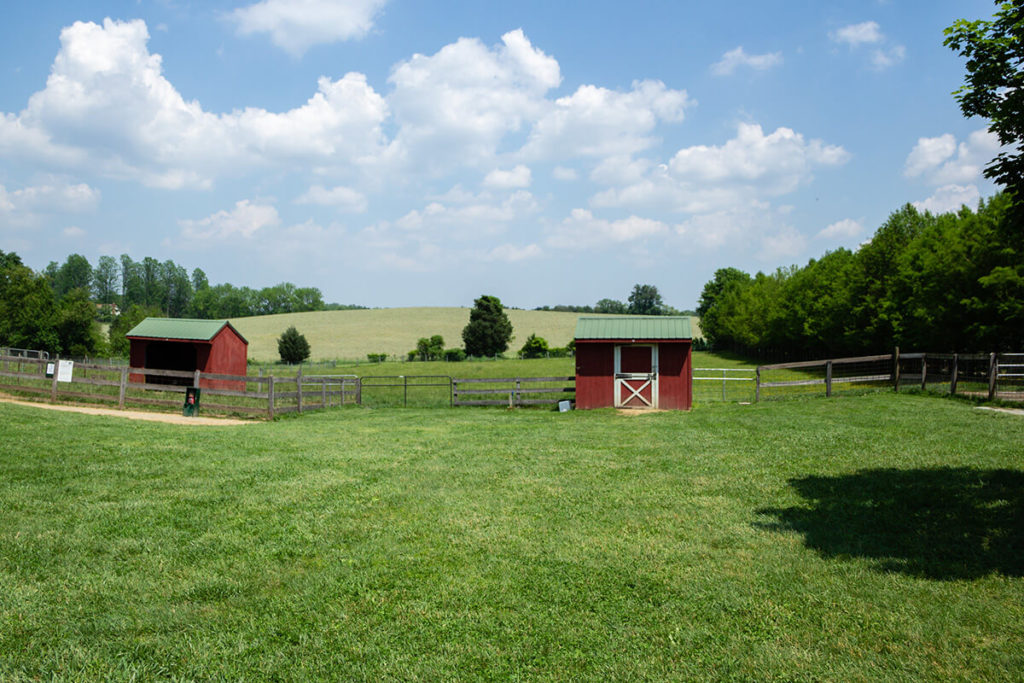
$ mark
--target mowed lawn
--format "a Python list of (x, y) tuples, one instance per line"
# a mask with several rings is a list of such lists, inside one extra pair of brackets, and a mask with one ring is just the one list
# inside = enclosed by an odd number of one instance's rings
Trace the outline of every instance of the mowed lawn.
[(691, 412), (623, 416), (613, 411), (571, 412), (489, 409), (381, 410), (349, 408), (239, 427), (182, 427), (0, 405), (0, 680), (629, 680), (1019, 680), (1024, 666), (1024, 417), (979, 410), (954, 400), (886, 393), (825, 399), (703, 406)]

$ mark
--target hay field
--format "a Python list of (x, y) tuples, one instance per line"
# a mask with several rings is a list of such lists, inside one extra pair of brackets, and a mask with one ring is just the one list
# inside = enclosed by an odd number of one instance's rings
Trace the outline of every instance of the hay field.
[[(277, 339), (286, 328), (293, 325), (311, 342), (312, 360), (341, 359), (365, 360), (368, 353), (384, 353), (401, 357), (416, 346), (417, 339), (438, 334), (443, 336), (447, 348), (462, 347), (461, 331), (469, 321), (470, 308), (438, 307), (406, 308), (309, 312), (231, 319), (232, 323), (249, 342), (249, 357), (258, 361), (272, 361), (278, 358)], [(562, 312), (506, 310), (514, 329), (510, 350), (518, 350), (530, 334), (534, 333), (548, 341), (551, 346), (565, 346), (572, 339), (579, 314)]]

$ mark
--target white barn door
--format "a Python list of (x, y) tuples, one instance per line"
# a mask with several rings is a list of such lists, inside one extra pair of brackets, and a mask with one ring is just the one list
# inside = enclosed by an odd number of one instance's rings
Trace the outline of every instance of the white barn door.
[(614, 358), (614, 387), (615, 407), (626, 408), (658, 408), (658, 345), (621, 345), (615, 347)]

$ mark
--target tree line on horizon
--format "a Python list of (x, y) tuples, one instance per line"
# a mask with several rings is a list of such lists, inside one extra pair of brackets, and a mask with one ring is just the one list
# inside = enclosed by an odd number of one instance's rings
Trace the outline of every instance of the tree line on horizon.
[[(43, 271), (38, 273), (27, 267), (16, 253), (0, 252), (0, 346), (38, 350), (73, 356), (126, 355), (128, 346), (124, 334), (146, 317), (218, 319), (324, 310), (357, 309), (366, 307), (324, 303), (320, 290), (314, 287), (298, 287), (288, 282), (257, 289), (225, 283), (211, 286), (203, 270), (196, 268), (191, 273), (170, 259), (162, 262), (149, 256), (136, 262), (126, 253), (118, 259), (102, 255), (95, 267), (81, 254), (70, 254), (61, 265), (52, 260)], [(110, 322), (109, 335), (102, 335), (98, 322)]]
[(601, 299), (593, 305), (561, 305), (537, 307), (533, 310), (545, 311), (608, 314), (619, 314), (642, 315), (691, 316), (697, 314), (692, 310), (686, 310), (680, 311), (664, 303), (661, 295), (655, 285), (637, 283), (634, 287), (625, 303), (620, 300), (608, 298)]
[(982, 352), (1024, 350), (1024, 251), (1011, 197), (1003, 192), (971, 209), (937, 215), (919, 211), (909, 203), (891, 215), (870, 240), (854, 251), (840, 248), (806, 264), (752, 275), (736, 268), (720, 268), (703, 289), (697, 311), (703, 333), (713, 349), (738, 351), (754, 355), (832, 357), (889, 352), (895, 347), (917, 351)]

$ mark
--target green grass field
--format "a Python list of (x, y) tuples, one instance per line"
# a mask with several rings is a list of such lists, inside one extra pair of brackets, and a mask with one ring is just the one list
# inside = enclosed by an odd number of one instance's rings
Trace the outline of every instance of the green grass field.
[(185, 427), (45, 411), (0, 403), (0, 672), (1, 680), (757, 680), (1018, 680), (1024, 668), (1024, 418), (974, 409), (962, 402), (888, 393), (832, 399), (707, 406), (693, 411), (627, 417), (608, 411), (558, 413), (505, 409), (405, 410), (344, 409), (240, 427)]
[[(232, 323), (249, 342), (249, 357), (257, 361), (273, 361), (278, 359), (277, 340), (288, 327), (294, 325), (311, 343), (312, 360), (336, 359), (365, 360), (368, 353), (381, 353), (404, 358), (407, 352), (415, 348), (418, 339), (439, 334), (444, 338), (447, 348), (462, 347), (462, 331), (469, 320), (470, 308), (429, 308), (425, 307), (311, 312), (231, 319)], [(510, 355), (520, 349), (530, 334), (535, 334), (547, 340), (551, 347), (564, 347), (573, 339), (577, 318), (582, 314), (572, 313), (505, 309), (513, 328), (514, 337), (509, 349)], [(698, 319), (692, 318), (693, 334), (699, 334)]]

